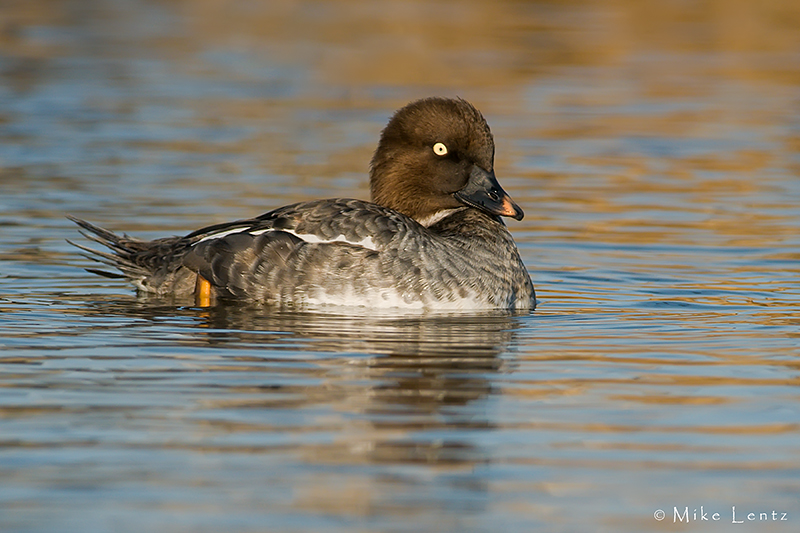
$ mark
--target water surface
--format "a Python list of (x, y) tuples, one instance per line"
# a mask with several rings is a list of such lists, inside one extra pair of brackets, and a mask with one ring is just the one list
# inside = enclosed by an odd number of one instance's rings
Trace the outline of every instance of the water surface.
[[(443, 2), (396, 0), (385, 2), (76, 1), (13, 3), (0, 7), (0, 532), (188, 531), (670, 531), (795, 531), (800, 523), (800, 47), (800, 9), (790, 2)], [(64, 240), (79, 238), (66, 213), (145, 239), (184, 233), (208, 224), (259, 214), (284, 203), (327, 196), (368, 197), (366, 169), (379, 132), (395, 109), (420, 96), (461, 95), (481, 108), (495, 132), (497, 177), (528, 215), (522, 222), (508, 221), (541, 299), (536, 312), (524, 314), (402, 315), (355, 310), (291, 313), (231, 304), (202, 310), (180, 302), (139, 298), (129, 286), (82, 271), (89, 264)], [(675, 524), (674, 512), (701, 508), (721, 520)]]

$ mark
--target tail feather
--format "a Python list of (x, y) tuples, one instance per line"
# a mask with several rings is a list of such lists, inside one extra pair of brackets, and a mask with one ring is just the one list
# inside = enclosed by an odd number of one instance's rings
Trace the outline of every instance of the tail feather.
[(109, 278), (114, 279), (128, 279), (128, 276), (121, 274), (106, 271), (92, 268), (85, 268), (84, 270), (90, 273)]
[(118, 269), (119, 273), (93, 268), (85, 268), (88, 272), (114, 279), (124, 278), (131, 281), (142, 290), (165, 294), (184, 289), (183, 285), (188, 285), (187, 272), (182, 266), (182, 259), (190, 243), (185, 238), (173, 237), (151, 241), (145, 241), (117, 234), (78, 218), (68, 215), (67, 218), (82, 228), (81, 234), (89, 240), (106, 247), (110, 251), (102, 251), (68, 240), (69, 243), (82, 251), (82, 256), (97, 262)]
[[(93, 241), (103, 245), (119, 253), (134, 253), (129, 244), (137, 240), (124, 235), (121, 237), (110, 231), (73, 216), (65, 215), (68, 219), (75, 223), (86, 231), (79, 231), (83, 236)], [(140, 244), (144, 241), (138, 241)]]
[(135, 279), (139, 279), (151, 273), (135, 262), (135, 253), (142, 250), (144, 242), (129, 238), (127, 235), (121, 237), (110, 231), (68, 214), (67, 218), (85, 230), (80, 232), (84, 237), (108, 248), (112, 253), (101, 251), (67, 240), (68, 243), (87, 253), (81, 255), (95, 261), (118, 269), (122, 272), (123, 276), (116, 275), (110, 272), (102, 271), (93, 272), (108, 277), (124, 277)]
[[(94, 269), (85, 268), (87, 271), (107, 277), (114, 278), (137, 278), (148, 273), (122, 256), (108, 253), (73, 242), (68, 239), (66, 241), (71, 245), (88, 253), (81, 253), (80, 255), (88, 259), (119, 269), (124, 274), (120, 274)], [(107, 245), (105, 242), (81, 232), (85, 237), (101, 244)]]

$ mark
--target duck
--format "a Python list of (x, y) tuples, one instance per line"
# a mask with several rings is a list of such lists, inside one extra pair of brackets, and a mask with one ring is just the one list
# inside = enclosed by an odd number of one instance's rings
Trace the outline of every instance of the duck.
[(495, 141), (486, 120), (478, 109), (462, 98), (429, 97), (409, 103), (394, 113), (381, 134), (369, 167), (370, 201), (348, 198), (317, 199), (283, 206), (256, 217), (207, 226), (182, 236), (172, 236), (148, 241), (117, 234), (68, 214), (83, 236), (108, 248), (108, 252), (70, 241), (85, 256), (116, 269), (112, 272), (95, 268), (85, 268), (91, 273), (132, 282), (140, 292), (158, 296), (194, 297), (196, 304), (204, 307), (231, 300), (298, 309), (337, 306), (383, 309), (462, 310), (533, 310), (537, 303), (533, 284), (503, 217), (521, 220), (524, 212), (501, 187), (494, 173)]

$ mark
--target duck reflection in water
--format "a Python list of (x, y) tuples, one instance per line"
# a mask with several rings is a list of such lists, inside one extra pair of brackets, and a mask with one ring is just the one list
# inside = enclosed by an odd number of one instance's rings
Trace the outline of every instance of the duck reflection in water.
[[(297, 450), (313, 462), (346, 461), (392, 463), (417, 462), (474, 465), (485, 461), (484, 453), (472, 444), (473, 439), (461, 438), (458, 430), (494, 431), (494, 416), (487, 411), (487, 398), (500, 393), (496, 377), (513, 365), (513, 351), (520, 318), (513, 313), (394, 315), (341, 315), (301, 312), (276, 312), (261, 306), (221, 305), (203, 309), (151, 306), (141, 300), (90, 305), (100, 314), (131, 315), (139, 323), (171, 321), (177, 329), (175, 337), (188, 349), (180, 353), (181, 364), (202, 372), (204, 382), (213, 382), (212, 390), (202, 398), (210, 420), (229, 417), (232, 410), (273, 432), (274, 412), (288, 413), (297, 424), (319, 425), (309, 413), (320, 411), (333, 418), (334, 443), (300, 445)], [(218, 429), (224, 435), (231, 427), (222, 423)], [(445, 430), (435, 437), (427, 432)]]
[(203, 310), (204, 324), (209, 330), (204, 336), (207, 343), (214, 345), (259, 345), (272, 349), (319, 353), (359, 354), (340, 357), (320, 357), (314, 361), (341, 376), (343, 381), (366, 380), (380, 384), (370, 389), (370, 400), (432, 412), (445, 405), (465, 405), (470, 401), (485, 397), (490, 391), (486, 374), (500, 371), (510, 361), (500, 356), (513, 341), (515, 331), (519, 326), (516, 315), (506, 312), (473, 314), (379, 315), (345, 315), (314, 313), (274, 312), (258, 306), (220, 305)]
[[(411, 316), (352, 316), (300, 313), (274, 313), (232, 305), (208, 308), (204, 325), (210, 329), (204, 336), (209, 344), (217, 346), (260, 346), (271, 349), (263, 355), (272, 362), (282, 359), (274, 350), (300, 351), (315, 368), (306, 373), (320, 377), (311, 384), (270, 386), (265, 395), (289, 398), (287, 404), (267, 401), (264, 406), (303, 408), (316, 405), (347, 413), (347, 421), (337, 436), (335, 445), (316, 446), (307, 454), (310, 461), (324, 463), (356, 460), (383, 463), (430, 463), (469, 466), (485, 462), (488, 458), (467, 439), (459, 437), (459, 430), (493, 430), (493, 416), (486, 414), (486, 404), (481, 401), (498, 392), (493, 377), (507, 368), (513, 359), (500, 356), (513, 346), (518, 319), (507, 312), (473, 315)], [(446, 429), (448, 437), (431, 437), (426, 432)], [(258, 365), (257, 356), (249, 362)]]

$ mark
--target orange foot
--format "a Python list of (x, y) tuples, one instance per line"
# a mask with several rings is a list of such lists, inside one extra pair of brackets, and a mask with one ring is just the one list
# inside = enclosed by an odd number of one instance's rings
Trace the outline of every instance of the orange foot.
[(196, 280), (195, 293), (195, 304), (199, 307), (211, 307), (212, 291), (210, 282), (198, 274)]

